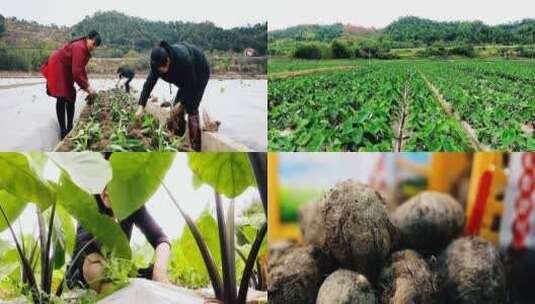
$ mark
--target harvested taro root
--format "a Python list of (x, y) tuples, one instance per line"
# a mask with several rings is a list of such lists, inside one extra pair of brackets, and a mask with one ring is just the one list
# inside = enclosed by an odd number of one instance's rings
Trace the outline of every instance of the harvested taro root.
[(425, 191), (413, 197), (398, 207), (391, 216), (392, 222), (400, 230), (402, 247), (413, 249), (424, 255), (433, 254), (437, 254), (449, 244), (452, 240), (460, 235), (463, 229), (464, 223), (464, 210), (460, 203), (448, 194), (430, 191)]
[(387, 304), (402, 304), (425, 303), (430, 304), (437, 303), (437, 285), (436, 276), (432, 271), (424, 259), (416, 252), (412, 250), (401, 250), (393, 253), (391, 257), (391, 263), (382, 270), (379, 282), (379, 288), (382, 292), (382, 303)]
[(497, 304), (508, 303), (508, 295), (506, 289), (506, 277), (505, 268), (500, 255), (491, 243), (479, 237), (463, 237), (452, 242), (441, 256), (439, 260), (438, 269), (441, 303), (474, 304), (484, 303), (489, 304)]
[(379, 303), (377, 298), (368, 280), (362, 275), (349, 270), (340, 269), (330, 274), (320, 287), (317, 299), (316, 304), (375, 304)]
[[(373, 189), (361, 183), (348, 180), (337, 184), (320, 198), (318, 206), (309, 208), (318, 208), (302, 212), (303, 223), (301, 228), (307, 241), (335, 259), (344, 268), (353, 270), (366, 276), (369, 280), (374, 281), (380, 271), (385, 260), (396, 245), (398, 234), (396, 229), (390, 221), (383, 198)], [(305, 215), (308, 211), (312, 216)]]
[(268, 295), (270, 304), (294, 303), (311, 304), (315, 303), (318, 291), (322, 283), (327, 275), (334, 270), (334, 265), (321, 251), (311, 246), (306, 246), (284, 245), (274, 250), (270, 250), (270, 255), (268, 263)]

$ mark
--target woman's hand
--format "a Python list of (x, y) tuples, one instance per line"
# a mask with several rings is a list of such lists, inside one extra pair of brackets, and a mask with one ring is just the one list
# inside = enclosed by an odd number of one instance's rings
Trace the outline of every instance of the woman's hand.
[(93, 87), (89, 86), (86, 91), (88, 91), (86, 92), (90, 95), (96, 95), (96, 91)]
[(153, 280), (158, 282), (165, 283), (169, 284), (170, 282), (167, 275), (167, 269), (157, 269), (156, 266), (153, 270), (152, 279)]
[(169, 243), (165, 242), (158, 245), (155, 250), (155, 261), (153, 269), (152, 280), (164, 283), (170, 283), (167, 274), (167, 266), (170, 254), (170, 247)]
[(135, 114), (136, 119), (137, 118), (139, 118), (143, 115), (144, 111), (144, 107), (141, 105), (139, 105)]

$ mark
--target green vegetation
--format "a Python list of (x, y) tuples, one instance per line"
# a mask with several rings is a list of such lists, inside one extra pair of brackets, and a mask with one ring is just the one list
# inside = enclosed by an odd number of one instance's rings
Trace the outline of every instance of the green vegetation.
[[(121, 221), (141, 207), (162, 186), (177, 209), (177, 215), (184, 218), (187, 225), (179, 239), (175, 240), (169, 266), (170, 278), (174, 283), (193, 288), (212, 286), (217, 299), (231, 303), (244, 303), (249, 286), (259, 290), (265, 290), (265, 279), (267, 246), (265, 236), (267, 232), (266, 216), (267, 188), (266, 155), (237, 153), (188, 154), (189, 166), (194, 176), (193, 186), (207, 185), (214, 190), (216, 218), (207, 210), (195, 221), (182, 208), (164, 181), (174, 159), (175, 153), (113, 153), (108, 162), (98, 153), (31, 153), (0, 153), (0, 231), (8, 229), (14, 245), (0, 239), (0, 300), (25, 298), (32, 303), (93, 303), (104, 295), (76, 290), (67, 290), (64, 277), (70, 266), (79, 256), (71, 256), (75, 235), (74, 220), (79, 223), (100, 241), (107, 260), (105, 278), (117, 288), (123, 287), (136, 268), (148, 266), (153, 254), (152, 249), (136, 248), (133, 253), (119, 223), (108, 216), (100, 213), (93, 195), (101, 192), (106, 184), (115, 215)], [(254, 206), (236, 223), (234, 199), (255, 184), (260, 194), (261, 207)], [(35, 205), (38, 224), (37, 235), (16, 235), (14, 223), (29, 203)], [(60, 172), (60, 179), (46, 179), (42, 169), (47, 165), (55, 166)], [(221, 195), (229, 198), (224, 202)]]
[[(299, 55), (297, 50), (304, 45), (309, 45), (321, 49), (329, 49), (331, 52), (322, 52), (322, 58), (345, 58), (354, 57), (386, 59), (407, 58), (438, 57), (458, 56), (469, 57), (520, 57), (533, 58), (535, 52), (533, 46), (535, 42), (535, 20), (529, 19), (502, 25), (490, 26), (478, 21), (448, 22), (439, 22), (422, 18), (409, 16), (400, 18), (383, 29), (378, 30), (339, 24), (327, 25), (302, 25), (269, 32), (269, 53), (273, 56), (282, 56), (300, 58), (308, 58)], [(487, 48), (491, 49), (489, 53)]]
[(131, 17), (115, 11), (95, 13), (71, 27), (51, 25), (42, 25), (32, 21), (20, 20), (14, 17), (6, 18), (0, 17), (0, 70), (13, 70), (36, 71), (52, 52), (71, 39), (83, 36), (91, 30), (99, 30), (104, 43), (94, 51), (90, 72), (114, 74), (119, 65), (127, 65), (139, 71), (148, 71), (148, 54), (151, 48), (155, 46), (162, 40), (166, 40), (170, 43), (187, 42), (196, 45), (206, 52), (215, 73), (250, 71), (256, 74), (263, 74), (266, 70), (265, 58), (244, 58), (243, 51), (247, 48), (253, 48), (258, 56), (267, 54), (267, 23), (262, 23), (229, 29), (223, 29), (209, 22), (197, 23), (176, 21), (172, 22), (151, 21), (135, 17)]
[(281, 209), (281, 221), (287, 223), (296, 223), (298, 220), (298, 216), (299, 208), (303, 205), (309, 203), (321, 196), (321, 190), (313, 188), (301, 188), (281, 187), (280, 199), (281, 203), (280, 205)]
[(187, 149), (183, 142), (182, 138), (172, 135), (165, 127), (160, 125), (157, 118), (147, 113), (140, 119), (136, 119), (134, 115), (137, 103), (134, 97), (117, 88), (107, 91), (99, 92), (96, 98), (90, 101), (81, 114), (75, 129), (71, 131), (59, 147), (59, 151), (85, 151), (89, 150), (100, 151), (174, 151)]
[(99, 12), (87, 17), (72, 27), (71, 37), (83, 36), (91, 30), (98, 30), (103, 39), (103, 44), (110, 48), (117, 50), (119, 57), (125, 54), (132, 49), (142, 52), (149, 50), (161, 40), (167, 40), (170, 44), (185, 41), (196, 45), (205, 50), (212, 50), (241, 52), (246, 48), (253, 48), (260, 54), (265, 54), (267, 50), (267, 23), (261, 23), (250, 26), (238, 27), (226, 30), (209, 22), (199, 23), (177, 21), (173, 22), (151, 21), (141, 18), (133, 17), (115, 11)]
[(5, 31), (5, 18), (4, 16), (0, 14), (0, 37)]
[(535, 63), (531, 61), (423, 61), (372, 61), (368, 64), (363, 62), (353, 70), (339, 71), (282, 79), (270, 79), (268, 91), (269, 109), (269, 150), (287, 151), (462, 151), (482, 149), (486, 147), (498, 150), (524, 151), (534, 149), (533, 120), (535, 113), (533, 82), (533, 69)]

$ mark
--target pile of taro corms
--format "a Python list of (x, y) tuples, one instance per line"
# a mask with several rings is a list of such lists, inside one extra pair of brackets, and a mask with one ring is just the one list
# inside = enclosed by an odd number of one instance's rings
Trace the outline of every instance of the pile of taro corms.
[(505, 266), (501, 256), (493, 245), (480, 237), (463, 237), (464, 219), (463, 207), (451, 195), (435, 192), (422, 192), (401, 205), (391, 214), (387, 213), (385, 202), (378, 192), (363, 184), (348, 180), (337, 184), (316, 202), (306, 205), (300, 212), (300, 223), (305, 245), (290, 243), (272, 245), (270, 249), (268, 272), (268, 287), (269, 303), (292, 303), (343, 304), (347, 303), (372, 304), (380, 303), (399, 304), (466, 303), (475, 304), (510, 303), (508, 292)]

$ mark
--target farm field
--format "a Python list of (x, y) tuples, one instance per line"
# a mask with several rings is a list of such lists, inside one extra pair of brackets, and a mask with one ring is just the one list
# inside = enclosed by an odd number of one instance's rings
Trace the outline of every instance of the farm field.
[[(0, 111), (11, 114), (4, 117), (0, 124), (0, 129), (6, 130), (2, 135), (3, 141), (0, 145), (0, 150), (9, 151), (52, 151), (59, 141), (58, 136), (58, 125), (56, 116), (54, 99), (47, 96), (44, 87), (44, 79), (39, 77), (30, 78), (0, 78), (0, 97), (4, 101), (0, 105)], [(256, 151), (265, 151), (267, 147), (267, 105), (266, 100), (267, 80), (231, 79), (214, 79), (209, 81), (201, 107), (207, 111), (213, 118), (222, 121), (219, 132), (223, 135), (247, 146)], [(169, 85), (160, 80), (154, 88), (153, 95), (163, 101), (173, 99), (177, 89), (170, 90)], [(89, 79), (98, 91), (109, 90), (115, 86), (116, 79), (110, 78)], [(75, 119), (76, 121), (84, 108), (86, 94), (80, 93), (77, 98)], [(144, 78), (134, 78), (131, 85), (138, 92), (133, 96), (136, 101), (144, 82)], [(14, 85), (18, 87), (6, 87)]]
[[(490, 150), (522, 151), (535, 149), (535, 137), (533, 131), (535, 121), (535, 61), (477, 60), (459, 60), (437, 61), (432, 60), (372, 61), (359, 60), (354, 68), (279, 79), (270, 78), (268, 91), (269, 111), (269, 149), (281, 151), (457, 151)], [(279, 72), (284, 70), (284, 60), (274, 64)], [(287, 70), (295, 68), (287, 61)]]
[(268, 65), (268, 72), (271, 77), (275, 74), (294, 71), (299, 71), (313, 69), (330, 68), (344, 66), (354, 66), (358, 64), (366, 61), (363, 60), (347, 59), (315, 60), (294, 59), (290, 58), (277, 58), (279, 59), (269, 60)]

